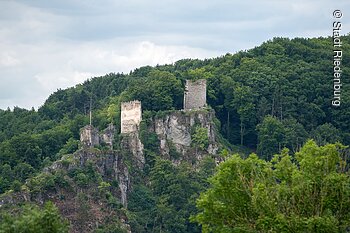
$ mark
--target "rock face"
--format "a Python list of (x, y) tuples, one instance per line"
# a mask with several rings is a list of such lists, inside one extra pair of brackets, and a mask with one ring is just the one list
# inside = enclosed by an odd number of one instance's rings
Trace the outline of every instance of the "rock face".
[[(175, 164), (182, 159), (200, 160), (204, 154), (209, 154), (216, 155), (218, 151), (219, 147), (215, 132), (215, 126), (213, 122), (214, 112), (209, 110), (200, 110), (196, 111), (176, 111), (165, 116), (153, 119), (153, 127), (150, 128), (157, 134), (160, 144), (160, 153), (165, 156), (169, 156), (173, 148), (181, 155), (179, 159), (174, 159)], [(204, 128), (207, 130), (208, 142), (208, 146), (203, 150), (198, 150), (193, 143), (192, 136), (196, 127)]]
[(144, 146), (141, 141), (139, 136), (139, 132), (137, 131), (138, 132), (127, 133), (129, 134), (124, 134), (121, 143), (122, 151), (125, 153), (131, 153), (133, 162), (136, 166), (137, 168), (141, 169), (143, 168), (145, 163), (144, 150)]
[(105, 144), (109, 146), (110, 149), (113, 149), (113, 143), (115, 131), (115, 126), (113, 124), (109, 124), (107, 128), (100, 134), (100, 140), (105, 143)]
[(127, 196), (128, 192), (130, 189), (130, 183), (129, 172), (127, 166), (122, 162), (124, 161), (119, 161), (119, 164), (117, 164), (118, 160), (115, 160), (116, 162), (114, 170), (115, 172), (115, 179), (117, 179), (118, 180), (120, 193), (121, 194), (120, 197), (121, 202), (125, 209), (126, 207), (127, 209)]

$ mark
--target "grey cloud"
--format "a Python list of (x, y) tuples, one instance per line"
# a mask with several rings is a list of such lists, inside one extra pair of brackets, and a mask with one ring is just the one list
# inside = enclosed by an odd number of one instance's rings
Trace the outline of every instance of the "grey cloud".
[(168, 0), (156, 1), (134, 0), (107, 0), (103, 1), (87, 0), (17, 0), (17, 1), (0, 1), (0, 108), (22, 104), (26, 107), (41, 105), (46, 97), (56, 89), (73, 85), (92, 76), (112, 72), (127, 71), (141, 65), (156, 64), (162, 61), (171, 62), (182, 57), (209, 57), (251, 48), (267, 40), (277, 36), (296, 37), (305, 37), (326, 36), (331, 34), (332, 10), (337, 8), (344, 11), (343, 24), (343, 33), (350, 32), (350, 3), (346, 0), (310, 0), (280, 1), (276, 0), (260, 1), (247, 0), (243, 1), (221, 0), (216, 1), (206, 0)]

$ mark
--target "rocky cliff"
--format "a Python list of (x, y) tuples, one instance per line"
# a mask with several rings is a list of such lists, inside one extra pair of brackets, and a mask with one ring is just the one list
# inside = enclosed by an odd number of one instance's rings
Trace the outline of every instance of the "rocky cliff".
[[(216, 132), (216, 128), (214, 122), (215, 115), (214, 111), (202, 109), (203, 110), (181, 111), (174, 111), (164, 115), (164, 116), (154, 116), (148, 124), (148, 130), (155, 133), (159, 140), (159, 150), (160, 154), (172, 160), (176, 164), (183, 160), (185, 160), (195, 163), (200, 162), (205, 155), (210, 155), (214, 156), (218, 154), (220, 144)], [(197, 136), (201, 136), (203, 141), (203, 145), (198, 145), (198, 142), (193, 139)], [(171, 156), (172, 152), (176, 152), (180, 156)], [(196, 135), (201, 130), (202, 128), (202, 135)]]
[[(12, 192), (2, 196), (0, 200), (1, 206), (26, 202), (33, 202), (38, 204), (42, 204), (49, 200), (55, 203), (64, 217), (68, 219), (71, 225), (71, 232), (90, 232), (102, 225), (107, 224), (111, 221), (114, 221), (127, 231), (129, 227), (125, 222), (126, 216), (123, 210), (127, 208), (127, 194), (130, 188), (130, 178), (128, 169), (120, 152), (111, 150), (103, 151), (92, 148), (85, 148), (70, 155), (65, 155), (62, 159), (55, 162), (50, 166), (45, 168), (42, 173), (26, 182), (21, 191), (16, 193)], [(112, 215), (115, 219), (111, 220)]]
[(108, 131), (108, 141), (117, 144), (103, 148), (93, 148), (85, 146), (73, 154), (64, 156), (50, 166), (45, 168), (41, 174), (27, 181), (20, 192), (10, 192), (0, 198), (1, 206), (25, 202), (31, 202), (42, 204), (49, 200), (53, 201), (58, 207), (63, 216), (71, 222), (71, 232), (92, 232), (96, 229), (112, 223), (120, 226), (120, 232), (131, 232), (127, 217), (128, 197), (133, 191), (133, 181), (143, 182), (144, 168), (147, 162), (145, 158), (145, 149), (149, 151), (147, 140), (153, 136), (153, 152), (158, 154), (164, 158), (170, 160), (176, 165), (185, 160), (194, 166), (206, 156), (218, 158), (217, 154), (220, 146), (215, 128), (214, 120), (215, 114), (210, 110), (198, 110), (196, 111), (175, 111), (159, 114), (145, 119), (143, 128), (136, 132), (119, 135), (110, 135), (113, 130)]

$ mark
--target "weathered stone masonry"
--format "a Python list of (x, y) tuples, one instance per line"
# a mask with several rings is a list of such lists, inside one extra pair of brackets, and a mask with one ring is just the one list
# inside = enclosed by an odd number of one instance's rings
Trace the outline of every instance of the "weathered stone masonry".
[(124, 101), (121, 105), (121, 133), (127, 133), (136, 132), (140, 123), (142, 119), (142, 117), (141, 102), (136, 100), (135, 101), (125, 102)]
[(194, 81), (190, 80), (186, 80), (185, 90), (184, 95), (184, 110), (197, 109), (202, 108), (206, 106), (206, 80), (204, 79)]
[(92, 125), (88, 125), (82, 128), (80, 132), (80, 140), (82, 144), (83, 147), (92, 147), (100, 145), (101, 143), (105, 143), (111, 149), (113, 149), (113, 142), (115, 130), (115, 128), (113, 124), (109, 124), (107, 128), (102, 132), (100, 133), (97, 128), (93, 127)]
[(91, 125), (88, 125), (81, 129), (80, 134), (80, 140), (84, 147), (93, 147), (99, 145), (99, 134), (98, 130)]

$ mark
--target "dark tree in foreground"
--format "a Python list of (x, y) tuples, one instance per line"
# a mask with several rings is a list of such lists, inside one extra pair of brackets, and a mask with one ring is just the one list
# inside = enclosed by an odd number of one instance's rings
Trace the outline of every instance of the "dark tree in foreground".
[(52, 202), (47, 202), (42, 210), (37, 207), (32, 205), (25, 206), (19, 215), (13, 216), (8, 214), (4, 214), (0, 215), (0, 232), (3, 233), (67, 233), (69, 228), (68, 222), (62, 219), (59, 214), (58, 210)]

